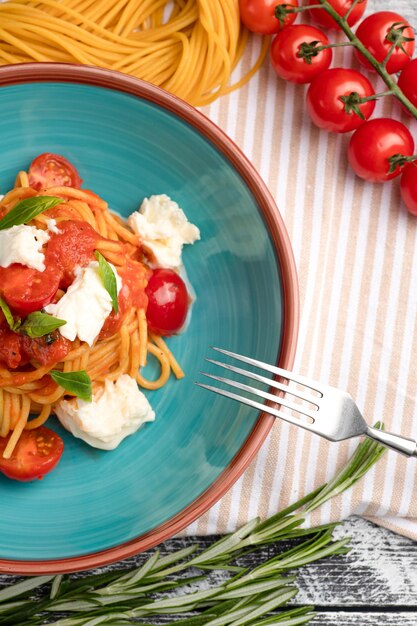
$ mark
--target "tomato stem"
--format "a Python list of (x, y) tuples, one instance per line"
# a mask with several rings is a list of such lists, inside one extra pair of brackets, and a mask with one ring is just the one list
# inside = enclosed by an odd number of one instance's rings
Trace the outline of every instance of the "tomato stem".
[(346, 13), (346, 14), (343, 15), (342, 19), (347, 23), (349, 17), (356, 5), (363, 2), (363, 0), (354, 0)]
[(393, 94), (392, 90), (389, 90), (382, 92), (369, 96), (365, 97), (361, 97), (360, 101), (363, 102), (365, 102), (379, 99), (379, 98), (391, 95), (393, 95)]
[(326, 49), (335, 47), (348, 46), (354, 45), (350, 42), (342, 42), (338, 43), (328, 44), (319, 45), (321, 41), (313, 41), (309, 42), (305, 41), (299, 45), (299, 50), (297, 53), (297, 57), (303, 59), (307, 64), (311, 64), (311, 59), (319, 54), (319, 52)]
[(401, 168), (407, 163), (412, 162), (417, 160), (417, 155), (406, 156), (401, 154), (395, 154), (388, 158), (388, 160), (390, 165), (389, 172), (390, 173), (394, 172), (398, 166)]
[(395, 80), (387, 71), (385, 66), (381, 63), (379, 63), (358, 38), (348, 25), (345, 17), (341, 17), (335, 10), (327, 0), (319, 0), (322, 8), (332, 17), (355, 47), (370, 64), (383, 80), (392, 93), (410, 113), (417, 120), (417, 109), (407, 97), (397, 84)]

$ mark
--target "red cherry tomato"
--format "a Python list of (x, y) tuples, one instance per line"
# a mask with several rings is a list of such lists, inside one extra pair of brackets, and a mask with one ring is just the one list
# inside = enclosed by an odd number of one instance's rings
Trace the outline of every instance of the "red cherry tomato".
[[(347, 104), (340, 98), (349, 97), (353, 100), (357, 97), (367, 97), (374, 94), (373, 87), (367, 78), (355, 70), (340, 68), (333, 68), (326, 70), (313, 80), (307, 92), (306, 98), (307, 108), (312, 120), (318, 127), (328, 131), (339, 132), (347, 132), (357, 128), (365, 122), (354, 110), (347, 110)], [(357, 105), (365, 119), (370, 118), (375, 106), (375, 101), (371, 100)]]
[(10, 436), (4, 438), (0, 436), (0, 472), (12, 479), (25, 482), (41, 478), (55, 467), (60, 459), (64, 448), (63, 440), (55, 433), (46, 427), (42, 426), (32, 430), (24, 430), (20, 437), (11, 457), (8, 459), (3, 458), (3, 453), (9, 440)]
[(402, 173), (400, 181), (400, 190), (402, 199), (408, 210), (412, 215), (417, 215), (417, 162), (411, 162), (405, 166)]
[(329, 41), (326, 35), (318, 29), (312, 26), (302, 24), (298, 25), (289, 26), (280, 31), (274, 39), (271, 46), (270, 53), (271, 62), (277, 74), (285, 80), (297, 83), (306, 83), (311, 82), (313, 78), (329, 67), (332, 59), (332, 50), (329, 48), (322, 50), (311, 56), (307, 59), (300, 56), (303, 48), (303, 44), (312, 44), (312, 42), (317, 42), (316, 46), (327, 45)]
[(417, 59), (413, 59), (405, 66), (400, 75), (398, 81), (398, 85), (403, 92), (413, 105), (417, 107)]
[[(368, 50), (381, 64), (393, 45), (390, 39), (390, 32), (393, 27), (398, 31), (404, 24), (406, 27), (402, 32), (403, 36), (413, 40), (401, 42), (401, 47), (396, 46), (385, 67), (389, 73), (396, 73), (402, 70), (409, 62), (413, 54), (415, 45), (413, 29), (405, 19), (400, 15), (396, 13), (388, 11), (382, 11), (370, 15), (360, 24), (356, 32), (356, 35)], [(360, 63), (368, 69), (375, 71), (369, 63), (362, 54), (355, 49), (355, 53)]]
[(274, 34), (281, 30), (284, 26), (288, 26), (293, 23), (298, 13), (291, 13), (286, 16), (283, 23), (276, 17), (275, 10), (277, 6), (284, 5), (298, 7), (298, 0), (239, 0), (240, 17), (243, 24), (251, 31), (260, 34)]
[[(326, 29), (338, 29), (340, 28), (334, 20), (324, 9), (316, 8), (309, 10), (309, 14), (314, 22)], [(366, 8), (367, 0), (360, 0), (354, 7), (349, 14), (347, 21), (350, 26), (354, 25), (362, 16)], [(340, 16), (345, 16), (353, 4), (353, 0), (328, 0), (329, 3)], [(314, 5), (318, 4), (316, 0), (309, 0), (308, 5)]]
[(148, 297), (147, 320), (150, 329), (156, 333), (162, 335), (170, 335), (179, 331), (183, 325), (185, 321), (188, 309), (188, 296), (186, 287), (183, 281), (177, 273), (168, 269), (156, 269), (150, 278), (146, 289), (146, 293)]
[(82, 182), (75, 167), (63, 156), (51, 153), (43, 153), (36, 157), (29, 166), (28, 174), (30, 187), (37, 190), (45, 189), (56, 186), (66, 186), (78, 188), (81, 186)]
[(392, 179), (400, 174), (402, 168), (397, 166), (393, 172), (389, 173), (390, 165), (389, 158), (395, 155), (412, 156), (414, 149), (414, 141), (409, 131), (401, 122), (388, 118), (376, 118), (365, 123), (357, 129), (351, 138), (348, 148), (348, 160), (355, 173), (362, 178), (374, 182), (381, 182)]
[(0, 292), (12, 310), (19, 315), (25, 316), (30, 313), (41, 309), (52, 301), (58, 289), (61, 276), (61, 272), (56, 265), (51, 263), (47, 265), (46, 269), (42, 272), (20, 264), (13, 264), (6, 268), (0, 268)]

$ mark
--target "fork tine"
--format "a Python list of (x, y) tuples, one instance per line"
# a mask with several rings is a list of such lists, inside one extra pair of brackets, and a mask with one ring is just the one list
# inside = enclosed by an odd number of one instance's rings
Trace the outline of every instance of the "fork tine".
[(317, 414), (306, 409), (289, 401), (284, 397), (279, 397), (258, 389), (254, 388), (242, 383), (225, 378), (203, 372), (199, 372), (203, 375), (215, 380), (244, 391), (271, 401), (279, 405), (303, 415), (315, 421)]
[(270, 379), (250, 371), (222, 362), (213, 359), (207, 358), (205, 360), (211, 363), (244, 376), (258, 381), (264, 383), (270, 387), (273, 387), (288, 394), (292, 395), (308, 402), (318, 407), (314, 397), (310, 394), (308, 395), (298, 390), (299, 389), (293, 390), (289, 385), (285, 385), (273, 379)]
[(225, 355), (230, 356), (245, 363), (253, 365), (259, 368), (278, 375), (288, 380), (305, 386), (317, 392), (322, 395), (321, 391), (316, 387), (312, 385), (312, 381), (305, 377), (299, 375), (295, 375), (291, 372), (282, 368), (265, 363), (258, 360), (235, 353), (224, 349), (211, 346), (212, 349)]
[(281, 419), (292, 424), (313, 432), (316, 432), (314, 425), (295, 418), (272, 407), (266, 406), (258, 402), (237, 394), (212, 386), (201, 383), (195, 382), (196, 385), (219, 395), (221, 395), (247, 405), (251, 407), (255, 408), (264, 413), (267, 413), (273, 416)]

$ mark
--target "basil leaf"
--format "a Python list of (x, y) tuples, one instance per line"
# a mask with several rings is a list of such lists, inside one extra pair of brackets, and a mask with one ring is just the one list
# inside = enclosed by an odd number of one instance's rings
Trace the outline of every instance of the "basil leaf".
[(61, 198), (50, 196), (36, 196), (34, 197), (26, 198), (14, 206), (0, 221), (0, 230), (6, 229), (16, 225), (24, 224), (28, 222), (39, 214), (63, 202)]
[(66, 390), (80, 398), (88, 402), (92, 402), (92, 389), (91, 380), (85, 370), (70, 372), (63, 372), (56, 370), (51, 370), (49, 373), (52, 378), (55, 382)]
[(118, 313), (118, 301), (117, 286), (116, 277), (114, 272), (110, 265), (99, 251), (95, 250), (95, 256), (99, 264), (99, 274), (102, 281), (103, 285), (109, 294), (111, 298), (112, 302), (112, 306), (115, 312)]
[(6, 302), (0, 296), (0, 307), (4, 315), (9, 326), (12, 331), (18, 331), (16, 330), (20, 327), (21, 321), (19, 317), (17, 320), (14, 319), (9, 307), (8, 306)]
[(37, 311), (29, 314), (19, 328), (19, 332), (27, 335), (32, 338), (47, 335), (58, 328), (66, 324), (67, 321), (56, 318), (51, 315)]

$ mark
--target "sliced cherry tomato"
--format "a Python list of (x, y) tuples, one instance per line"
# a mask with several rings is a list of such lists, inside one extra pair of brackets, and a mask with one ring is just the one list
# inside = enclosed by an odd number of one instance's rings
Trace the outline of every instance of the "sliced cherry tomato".
[[(335, 21), (324, 9), (316, 8), (309, 10), (309, 14), (314, 22), (327, 29), (340, 29), (339, 25)], [(350, 26), (354, 25), (362, 16), (366, 8), (367, 0), (360, 0), (353, 8), (349, 14), (347, 22)], [(350, 9), (353, 3), (353, 0), (328, 0), (329, 3), (340, 16), (346, 15)], [(309, 0), (308, 5), (318, 5), (317, 0)]]
[[(371, 100), (363, 103), (358, 103), (355, 107), (354, 103), (357, 98), (368, 97), (374, 95), (374, 90), (369, 80), (356, 70), (340, 68), (334, 68), (326, 70), (313, 80), (306, 94), (307, 108), (313, 122), (320, 128), (335, 132), (347, 132), (357, 128), (365, 122), (355, 111), (357, 107), (363, 116), (367, 120), (371, 115), (375, 106), (375, 101)], [(341, 99), (348, 97), (349, 101), (345, 102)], [(353, 108), (349, 103), (353, 102)]]
[(11, 331), (7, 323), (3, 322), (0, 326), (0, 362), (6, 365), (7, 368), (14, 369), (18, 367), (21, 363), (22, 356), (21, 349), (21, 337), (17, 334)]
[(276, 8), (282, 5), (287, 5), (289, 8), (294, 7), (298, 7), (298, 0), (239, 0), (240, 18), (244, 25), (251, 31), (260, 34), (273, 34), (278, 32), (284, 27), (291, 25), (296, 18), (297, 13), (288, 13), (281, 22), (276, 16)]
[[(393, 33), (400, 34), (405, 38), (393, 51), (386, 65), (386, 70), (390, 73), (396, 73), (402, 70), (409, 62), (413, 54), (415, 45), (413, 29), (405, 19), (399, 14), (389, 11), (382, 11), (370, 15), (364, 19), (357, 29), (356, 34), (359, 39), (379, 63), (383, 62), (392, 47)], [(370, 70), (375, 71), (374, 69), (361, 53), (355, 49), (355, 53), (360, 63)]]
[(47, 244), (45, 257), (47, 267), (52, 264), (61, 269), (60, 278), (60, 286), (65, 289), (74, 281), (74, 269), (77, 265), (83, 267), (87, 265), (91, 261), (95, 260), (94, 252), (101, 237), (87, 222), (79, 220), (66, 220), (57, 223), (58, 233), (51, 233), (50, 238)]
[(329, 67), (332, 59), (332, 49), (328, 48), (319, 51), (315, 50), (318, 46), (329, 44), (329, 40), (323, 32), (312, 26), (301, 24), (286, 27), (276, 35), (270, 49), (271, 62), (277, 74), (285, 80), (297, 83), (306, 83), (311, 82), (313, 78)]
[(52, 333), (38, 338), (31, 338), (27, 336), (22, 336), (21, 343), (23, 354), (30, 360), (34, 360), (42, 365), (46, 365), (51, 366), (60, 361), (67, 355), (71, 348), (72, 342), (65, 338), (57, 331), (53, 331)]
[(56, 264), (51, 263), (47, 265), (46, 269), (42, 272), (20, 264), (13, 264), (6, 268), (0, 268), (0, 291), (10, 308), (19, 315), (25, 316), (31, 312), (39, 310), (51, 302), (58, 289), (61, 275), (60, 271)]
[(402, 173), (400, 183), (400, 190), (402, 199), (408, 210), (412, 215), (417, 215), (417, 162), (413, 161), (405, 166)]
[(375, 182), (381, 182), (392, 179), (400, 174), (402, 167), (398, 166), (390, 173), (390, 163), (389, 159), (395, 155), (412, 156), (414, 149), (414, 141), (409, 131), (401, 122), (388, 118), (376, 118), (365, 123), (357, 129), (351, 138), (348, 148), (348, 160), (355, 173), (363, 179)]
[(55, 467), (60, 459), (64, 448), (63, 440), (55, 433), (48, 428), (42, 426), (32, 430), (24, 430), (21, 435), (11, 457), (8, 459), (3, 458), (3, 454), (10, 437), (0, 438), (0, 472), (12, 479), (25, 482), (41, 478)]
[[(400, 73), (398, 81), (398, 85), (403, 92), (413, 105), (417, 107), (417, 58), (410, 61), (404, 68)], [(405, 109), (408, 114), (410, 115), (408, 111)]]
[(148, 324), (151, 330), (160, 335), (170, 335), (179, 331), (184, 324), (187, 315), (188, 307), (188, 296), (186, 287), (183, 281), (177, 273), (168, 269), (156, 269), (151, 276), (146, 289), (146, 293), (148, 297), (147, 318)]
[(136, 309), (147, 309), (148, 299), (145, 289), (152, 272), (141, 262), (129, 259), (124, 267), (118, 269), (119, 276), (122, 278), (122, 288), (119, 293), (118, 298), (118, 313), (112, 311), (105, 321), (100, 333), (99, 339), (107, 338), (118, 332), (129, 309), (134, 305)]
[(120, 330), (126, 315), (132, 305), (132, 299), (129, 287), (126, 283), (123, 283), (122, 287), (118, 295), (118, 310), (117, 314), (113, 309), (106, 319), (99, 334), (99, 340), (104, 339), (112, 336)]
[(29, 184), (33, 189), (40, 190), (56, 186), (65, 186), (78, 188), (81, 187), (82, 181), (75, 167), (63, 156), (51, 153), (42, 153), (33, 160), (29, 167), (28, 175), (29, 179)]

